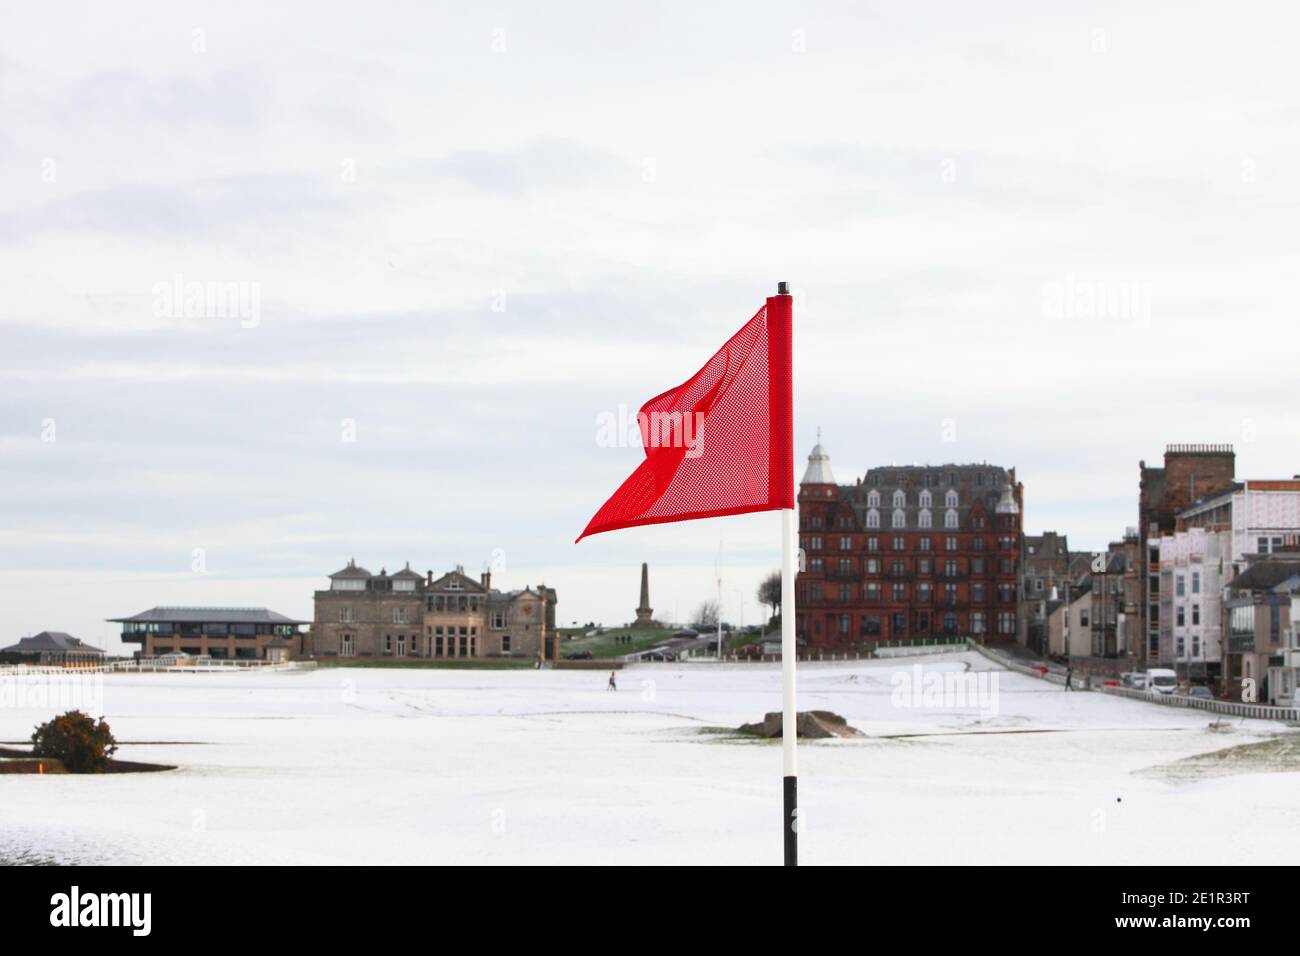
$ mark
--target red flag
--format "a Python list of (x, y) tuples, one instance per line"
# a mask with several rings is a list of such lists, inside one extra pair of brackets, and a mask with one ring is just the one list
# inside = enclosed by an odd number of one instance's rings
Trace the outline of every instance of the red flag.
[(646, 459), (599, 510), (577, 540), (596, 533), (637, 526), (794, 507), (792, 408), (792, 301), (789, 295), (775, 295), (688, 381), (645, 402), (637, 418)]

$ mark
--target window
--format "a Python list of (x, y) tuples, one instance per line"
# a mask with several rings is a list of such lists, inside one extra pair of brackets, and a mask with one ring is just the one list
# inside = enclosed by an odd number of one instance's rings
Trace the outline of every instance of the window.
[(954, 612), (950, 611), (943, 614), (943, 623), (942, 625), (944, 633), (950, 635), (955, 635), (958, 630), (958, 615)]
[(1178, 627), (1182, 627), (1185, 626), (1185, 608), (1181, 605), (1176, 608), (1176, 622)]
[(840, 559), (838, 565), (838, 573), (841, 575), (848, 575), (852, 573), (852, 567), (850, 559)]
[(1199, 571), (1192, 573), (1192, 594), (1198, 594), (1201, 592), (1201, 575)]
[(1192, 657), (1201, 657), (1201, 640), (1199, 635), (1193, 635), (1192, 646)]
[(394, 607), (392, 618), (394, 624), (405, 624), (409, 623), (408, 618), (408, 609), (405, 607)]
[(1176, 639), (1176, 654), (1178, 658), (1184, 658), (1186, 655), (1186, 647), (1185, 638), (1179, 635)]
[(331, 590), (340, 591), (364, 591), (367, 583), (365, 579), (346, 578), (333, 580), (331, 584)]
[(932, 506), (932, 497), (931, 492), (927, 490), (923, 490), (919, 496), (919, 504), (921, 508), (928, 509)]
[(1185, 596), (1185, 580), (1183, 575), (1180, 574), (1176, 576), (1176, 596), (1181, 597)]
[(880, 517), (879, 513), (875, 508), (871, 508), (867, 513), (866, 520), (866, 526), (870, 529), (875, 529), (880, 527)]
[(927, 509), (923, 509), (919, 512), (918, 519), (918, 527), (924, 529), (928, 529), (932, 527), (932, 519), (931, 512)]
[(501, 645), (503, 653), (508, 654), (512, 652), (512, 641), (511, 636), (507, 634), (502, 636), (502, 641)]
[(945, 528), (950, 529), (954, 529), (958, 527), (958, 512), (954, 509), (950, 509), (945, 512), (944, 521)]
[(906, 586), (901, 583), (894, 583), (892, 586), (892, 600), (898, 602), (906, 600)]
[(1015, 616), (1013, 612), (1002, 611), (998, 613), (998, 633), (1005, 635), (1014, 634), (1015, 626)]
[(932, 539), (928, 537), (921, 537), (918, 542), (918, 547), (921, 552), (931, 552)]
[(815, 550), (819, 551), (823, 549), (823, 540), (821, 536), (813, 536), (809, 538), (809, 550)]
[(868, 507), (872, 509), (877, 509), (880, 505), (880, 496), (878, 491), (873, 490), (868, 493), (867, 500)]
[(880, 598), (880, 586), (879, 582), (873, 581), (868, 581), (865, 587), (865, 596), (868, 601), (878, 601)]
[(340, 652), (341, 656), (352, 656), (354, 652), (353, 638), (352, 634), (344, 633), (341, 638)]
[(881, 631), (881, 618), (877, 615), (864, 615), (861, 621), (861, 632), (863, 636), (878, 636)]
[(1201, 623), (1200, 616), (1200, 608), (1199, 604), (1192, 604), (1192, 625), (1198, 625)]
[(927, 558), (917, 560), (917, 565), (918, 573), (925, 575), (931, 574), (931, 561)]
[(346, 605), (339, 608), (339, 623), (352, 623), (353, 619), (353, 613), (351, 605)]
[(949, 490), (945, 496), (945, 508), (953, 509), (958, 506), (958, 493), (954, 490)]
[(875, 552), (879, 550), (879, 539), (875, 536), (867, 538), (867, 550), (870, 552)]
[(906, 526), (905, 513), (901, 508), (895, 510), (892, 515), (892, 522), (891, 526), (896, 529), (905, 528)]
[(902, 490), (897, 490), (893, 493), (892, 500), (893, 507), (897, 509), (905, 507), (906, 503), (905, 494)]
[(971, 568), (972, 574), (983, 574), (985, 569), (984, 566), (984, 559), (980, 558), (973, 558), (971, 561)]
[(840, 551), (848, 551), (852, 550), (852, 539), (848, 536), (841, 536), (840, 541)]
[(839, 634), (847, 636), (850, 632), (850, 614), (841, 614), (839, 617)]
[(880, 559), (870, 558), (865, 560), (865, 571), (869, 574), (878, 574), (880, 570)]
[(397, 591), (412, 592), (416, 590), (416, 582), (412, 579), (402, 578), (393, 580), (393, 590)]
[(954, 552), (958, 550), (958, 539), (954, 536), (949, 536), (945, 538), (945, 550), (948, 552)]
[(957, 562), (952, 559), (946, 559), (944, 562), (944, 576), (950, 578), (957, 576)]

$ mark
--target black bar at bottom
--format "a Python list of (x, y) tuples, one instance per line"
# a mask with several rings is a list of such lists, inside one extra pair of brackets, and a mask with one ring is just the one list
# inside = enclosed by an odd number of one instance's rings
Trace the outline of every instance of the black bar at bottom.
[(797, 776), (788, 776), (784, 778), (784, 866), (798, 866), (797, 853), (798, 820), (797, 801)]

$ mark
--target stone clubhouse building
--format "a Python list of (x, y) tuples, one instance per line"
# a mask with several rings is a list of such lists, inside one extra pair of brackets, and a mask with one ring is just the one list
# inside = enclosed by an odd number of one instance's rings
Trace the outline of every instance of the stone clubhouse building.
[(556, 660), (560, 656), (555, 614), (557, 598), (555, 589), (542, 585), (504, 592), (491, 587), (491, 572), (484, 572), (477, 580), (465, 573), (462, 565), (435, 579), (431, 570), (422, 576), (409, 567), (390, 575), (383, 568), (377, 575), (351, 561), (344, 568), (331, 575), (329, 589), (314, 592), (314, 619), (305, 654), (317, 658), (344, 657), (383, 657), (439, 659), (474, 658), (503, 658)]

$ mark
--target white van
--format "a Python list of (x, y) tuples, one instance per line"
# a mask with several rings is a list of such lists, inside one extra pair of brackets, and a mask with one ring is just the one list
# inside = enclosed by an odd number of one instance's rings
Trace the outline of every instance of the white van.
[(1175, 671), (1171, 669), (1154, 668), (1146, 670), (1146, 689), (1153, 694), (1172, 695), (1176, 689), (1177, 679)]

